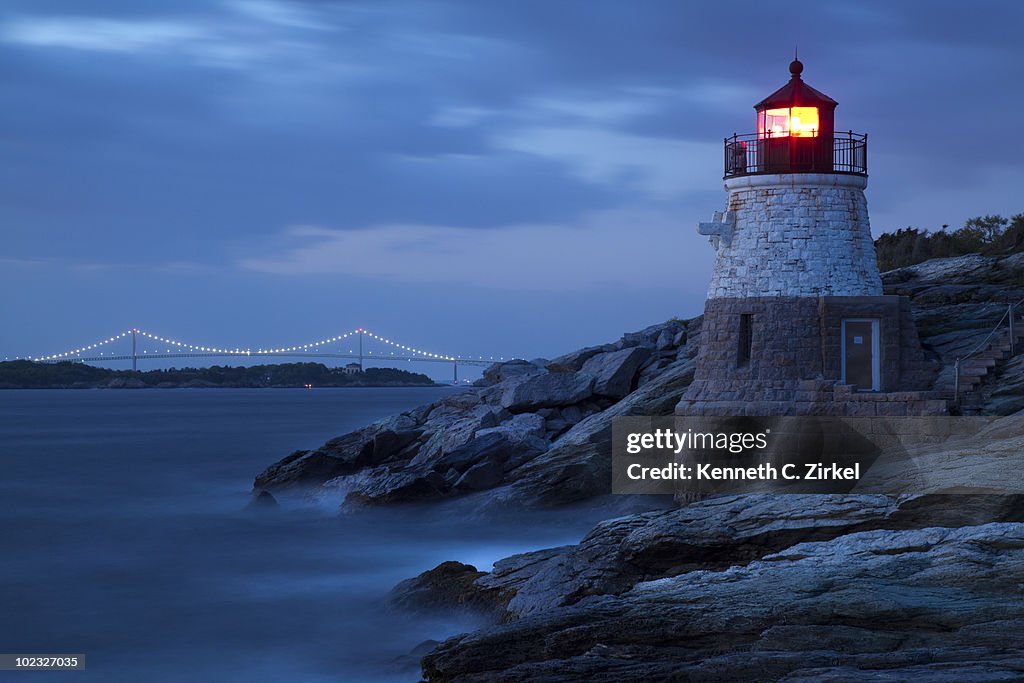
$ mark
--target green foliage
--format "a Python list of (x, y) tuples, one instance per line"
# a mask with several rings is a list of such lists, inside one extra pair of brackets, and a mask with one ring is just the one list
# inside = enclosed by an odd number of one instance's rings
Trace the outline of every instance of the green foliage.
[(985, 245), (993, 243), (997, 237), (1005, 231), (1009, 222), (1006, 218), (998, 215), (984, 215), (986, 216), (975, 217), (967, 220), (964, 226), (959, 232), (969, 235), (980, 245)]
[(1008, 219), (998, 215), (987, 215), (975, 217), (966, 221), (964, 226), (954, 231), (948, 231), (946, 226), (935, 232), (909, 227), (882, 235), (874, 242), (880, 270), (885, 271), (916, 264), (934, 258), (942, 258), (977, 253), (989, 255), (1001, 255), (1024, 252), (1024, 212)]
[(110, 379), (111, 371), (101, 368), (68, 361), (56, 363), (38, 363), (27, 360), (0, 362), (0, 387), (13, 386), (32, 388), (47, 387), (57, 384), (67, 386), (78, 384), (89, 385)]
[(433, 381), (425, 375), (394, 368), (368, 368), (362, 373), (347, 374), (340, 368), (330, 368), (321, 363), (296, 363), (252, 366), (248, 367), (214, 366), (207, 368), (192, 368), (155, 370), (140, 372), (107, 369), (68, 361), (57, 363), (38, 363), (26, 360), (0, 362), (0, 388), (93, 387), (124, 384), (149, 386), (284, 387), (302, 387), (308, 385), (321, 387), (412, 385), (433, 385)]

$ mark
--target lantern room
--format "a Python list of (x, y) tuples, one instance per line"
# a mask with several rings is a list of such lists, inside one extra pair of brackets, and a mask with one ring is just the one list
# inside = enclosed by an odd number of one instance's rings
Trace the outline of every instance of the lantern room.
[(837, 102), (802, 80), (803, 64), (797, 59), (789, 65), (790, 77), (789, 82), (755, 105), (757, 133), (726, 138), (725, 176), (765, 173), (848, 173), (866, 175), (866, 136), (852, 133), (835, 134), (834, 115)]
[(837, 102), (805, 83), (802, 79), (803, 64), (798, 60), (794, 60), (789, 67), (791, 78), (789, 82), (756, 105), (758, 132), (759, 137), (784, 137), (830, 139), (834, 131), (834, 112)]

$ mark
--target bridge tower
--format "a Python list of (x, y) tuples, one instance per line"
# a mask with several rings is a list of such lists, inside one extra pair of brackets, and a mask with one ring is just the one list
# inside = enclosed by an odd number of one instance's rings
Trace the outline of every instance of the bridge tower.
[[(936, 369), (924, 359), (906, 297), (884, 295), (870, 229), (865, 191), (867, 184), (867, 134), (834, 131), (835, 101), (802, 81), (803, 64), (796, 59), (789, 65), (790, 81), (756, 105), (756, 133), (725, 138), (724, 184), (728, 197), (725, 210), (697, 229), (709, 237), (717, 255), (706, 299), (696, 377), (675, 411), (682, 415), (733, 415), (844, 414), (836, 405), (854, 394), (929, 388)], [(865, 400), (852, 410), (867, 410)]]
[(363, 342), (364, 331), (361, 327), (357, 330), (359, 337), (358, 345), (359, 351), (359, 370), (361, 374), (364, 370)]

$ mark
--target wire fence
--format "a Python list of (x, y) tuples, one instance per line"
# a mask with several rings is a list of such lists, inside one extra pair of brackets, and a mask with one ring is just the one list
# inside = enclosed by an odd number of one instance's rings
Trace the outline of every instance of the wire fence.
[(1008, 322), (1008, 340), (1010, 357), (1016, 354), (1016, 332), (1015, 325), (1016, 310), (1024, 306), (1024, 298), (1016, 303), (1009, 303), (1000, 319), (989, 333), (970, 352), (955, 359), (954, 368), (954, 403), (958, 405), (960, 401), (961, 389), (961, 374), (962, 362), (968, 360), (980, 352), (989, 348), (991, 340), (1002, 328), (1004, 322)]

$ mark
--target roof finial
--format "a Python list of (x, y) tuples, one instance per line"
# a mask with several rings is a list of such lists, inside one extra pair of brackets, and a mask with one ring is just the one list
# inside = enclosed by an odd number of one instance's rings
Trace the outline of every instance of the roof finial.
[(792, 78), (799, 79), (803, 69), (803, 65), (798, 58), (798, 46), (795, 46), (794, 51), (794, 58), (789, 67)]

